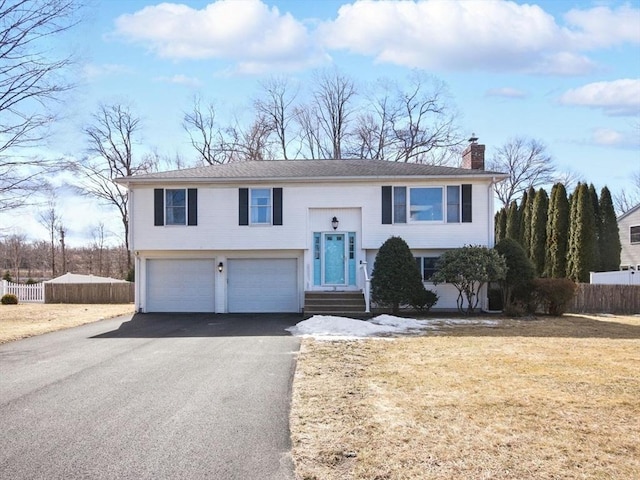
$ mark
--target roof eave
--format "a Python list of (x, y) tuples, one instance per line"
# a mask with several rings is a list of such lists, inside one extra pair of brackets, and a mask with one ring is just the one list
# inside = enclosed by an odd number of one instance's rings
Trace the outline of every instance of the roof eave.
[(369, 176), (325, 176), (303, 177), (143, 177), (139, 178), (133, 177), (121, 177), (113, 180), (117, 183), (128, 187), (131, 184), (156, 184), (160, 183), (185, 184), (236, 184), (240, 182), (261, 183), (309, 183), (326, 182), (345, 183), (378, 181), (382, 180), (391, 181), (429, 179), (449, 179), (472, 178), (493, 179), (494, 182), (506, 179), (508, 175), (503, 173), (470, 171), (468, 174), (464, 173), (446, 175), (405, 175), (391, 176), (387, 175)]

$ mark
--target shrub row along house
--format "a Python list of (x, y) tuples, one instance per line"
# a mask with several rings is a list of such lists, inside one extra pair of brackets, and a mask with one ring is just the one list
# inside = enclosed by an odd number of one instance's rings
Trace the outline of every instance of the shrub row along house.
[[(462, 168), (368, 160), (297, 160), (243, 162), (126, 177), (116, 180), (129, 189), (131, 220), (131, 248), (135, 255), (136, 285), (136, 309), (140, 312), (302, 312), (305, 308), (305, 294), (309, 292), (364, 291), (365, 273), (369, 275), (379, 248), (390, 236), (400, 236), (406, 241), (420, 265), (424, 282), (429, 282), (436, 260), (444, 251), (470, 244), (494, 246), (493, 186), (507, 175), (484, 170), (484, 146), (473, 140), (464, 152)], [(429, 288), (437, 291), (439, 298), (436, 308), (456, 308), (457, 291), (447, 284)]]

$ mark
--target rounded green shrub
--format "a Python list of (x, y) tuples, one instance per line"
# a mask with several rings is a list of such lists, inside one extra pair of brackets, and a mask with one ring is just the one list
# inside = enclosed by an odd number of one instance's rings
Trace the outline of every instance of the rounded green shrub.
[(12, 294), (4, 294), (0, 300), (1, 305), (17, 305), (18, 303), (18, 298), (16, 295)]
[(575, 282), (567, 278), (540, 278), (533, 281), (534, 295), (539, 305), (545, 313), (555, 316), (561, 316), (566, 312), (574, 297), (577, 286)]
[(371, 286), (372, 299), (378, 306), (391, 307), (393, 314), (398, 314), (402, 305), (410, 305), (423, 294), (424, 288), (420, 271), (407, 243), (402, 238), (393, 236), (386, 240), (381, 246), (376, 256), (372, 275)]
[(424, 288), (420, 289), (418, 288), (414, 293), (410, 301), (411, 306), (416, 310), (420, 312), (426, 312), (430, 310), (437, 302), (439, 298), (436, 292)]

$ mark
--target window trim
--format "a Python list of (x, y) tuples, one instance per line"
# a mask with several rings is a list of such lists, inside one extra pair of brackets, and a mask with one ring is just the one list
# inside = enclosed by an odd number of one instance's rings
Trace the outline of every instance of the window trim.
[[(270, 188), (259, 187), (249, 188), (249, 202), (248, 206), (249, 212), (249, 225), (260, 226), (268, 226), (273, 225), (273, 190)], [(254, 204), (253, 201), (254, 199), (253, 194), (258, 191), (263, 191), (268, 193), (268, 203), (265, 205)], [(268, 218), (266, 221), (253, 221), (253, 212), (254, 208), (258, 209), (262, 209), (266, 210)], [(259, 218), (260, 216), (258, 212), (257, 217)]]
[[(283, 187), (255, 187), (240, 187), (238, 190), (238, 226), (283, 226)], [(251, 222), (251, 192), (258, 189), (268, 190), (270, 197), (270, 223), (255, 222)]]
[[(186, 226), (188, 217), (188, 209), (187, 188), (164, 188), (164, 226)], [(183, 218), (185, 220), (181, 223), (175, 222), (169, 223), (169, 209), (173, 209), (174, 213), (177, 209), (184, 210)], [(170, 192), (183, 192), (183, 205), (169, 205)]]

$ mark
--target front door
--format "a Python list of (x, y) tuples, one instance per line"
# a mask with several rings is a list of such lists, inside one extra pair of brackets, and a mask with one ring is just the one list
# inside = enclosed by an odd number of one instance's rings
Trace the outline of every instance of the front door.
[(345, 277), (346, 277), (345, 233), (324, 233), (324, 279), (323, 284), (328, 285), (346, 285)]

